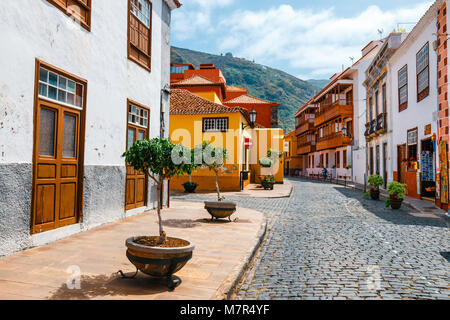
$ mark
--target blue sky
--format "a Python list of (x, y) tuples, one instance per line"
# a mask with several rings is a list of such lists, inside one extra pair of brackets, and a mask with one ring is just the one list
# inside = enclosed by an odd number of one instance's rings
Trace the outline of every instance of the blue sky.
[[(357, 59), (361, 56), (361, 50), (370, 40), (379, 39), (378, 29), (382, 29), (385, 36), (403, 22), (417, 22), (433, 2), (422, 0), (381, 0), (377, 1), (335, 0), (217, 0), (181, 0), (183, 6), (174, 12), (172, 22), (172, 44), (176, 46), (216, 54), (231, 52), (238, 57), (244, 58), (285, 71), (302, 79), (326, 79), (342, 68), (350, 65), (350, 57)], [(414, 25), (408, 24), (399, 26), (409, 31)]]

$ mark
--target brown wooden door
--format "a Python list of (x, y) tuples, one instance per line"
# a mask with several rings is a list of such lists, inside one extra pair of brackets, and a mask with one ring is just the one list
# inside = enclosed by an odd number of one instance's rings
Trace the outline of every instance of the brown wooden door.
[(32, 223), (32, 233), (38, 233), (73, 224), (78, 222), (78, 211), (80, 159), (80, 111), (42, 100), (38, 100), (38, 105), (36, 117), (36, 142), (34, 168), (34, 191)]
[(401, 145), (399, 146), (398, 147), (398, 181), (402, 183), (406, 183), (406, 179), (407, 165), (408, 164), (407, 159), (407, 152), (406, 145)]
[[(145, 206), (146, 202), (147, 186), (147, 179), (146, 175), (133, 169), (133, 168), (127, 165), (126, 168), (127, 175), (126, 178), (126, 204), (125, 209), (129, 210)], [(127, 149), (129, 149), (135, 142), (139, 140), (143, 140), (147, 138), (147, 130), (143, 128), (129, 124), (128, 123), (127, 138)]]

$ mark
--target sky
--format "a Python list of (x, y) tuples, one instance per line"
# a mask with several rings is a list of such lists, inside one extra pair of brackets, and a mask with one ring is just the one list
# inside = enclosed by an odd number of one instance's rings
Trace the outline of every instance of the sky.
[(396, 28), (412, 29), (433, 2), (424, 0), (380, 0), (376, 1), (356, 0), (192, 0), (181, 0), (184, 6), (174, 11), (172, 19), (172, 45), (183, 48), (215, 54), (231, 52), (235, 57), (243, 58), (287, 72), (304, 80), (313, 79), (327, 79), (344, 67), (351, 65), (351, 58), (358, 60), (361, 56), (361, 49), (372, 40), (380, 39), (379, 29), (385, 37)]

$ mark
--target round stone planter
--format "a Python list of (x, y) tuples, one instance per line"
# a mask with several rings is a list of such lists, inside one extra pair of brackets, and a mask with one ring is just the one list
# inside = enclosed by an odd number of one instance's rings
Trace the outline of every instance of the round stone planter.
[(370, 195), (372, 200), (379, 200), (380, 198), (380, 191), (376, 189), (371, 189), (370, 191)]
[(394, 210), (398, 210), (400, 209), (402, 205), (403, 199), (391, 198), (390, 201), (391, 208)]
[(216, 219), (224, 219), (228, 218), (231, 222), (231, 216), (236, 210), (236, 203), (228, 202), (205, 202), (205, 208), (212, 217), (212, 220)]
[(274, 188), (274, 186), (275, 182), (266, 181), (263, 180), (262, 179), (261, 184), (265, 190), (273, 190)]
[(181, 245), (180, 247), (152, 247), (136, 243), (135, 241), (147, 237), (133, 237), (126, 240), (126, 244), (127, 250), (126, 255), (130, 262), (140, 271), (150, 276), (167, 279), (167, 284), (170, 290), (175, 289), (182, 281), (173, 279), (173, 274), (181, 270), (192, 257), (195, 246), (188, 241), (182, 239), (168, 238), (169, 239), (177, 240)]
[(183, 185), (183, 186), (185, 190), (186, 193), (195, 193), (195, 191), (198, 185), (197, 184), (193, 184), (188, 183), (184, 184)]

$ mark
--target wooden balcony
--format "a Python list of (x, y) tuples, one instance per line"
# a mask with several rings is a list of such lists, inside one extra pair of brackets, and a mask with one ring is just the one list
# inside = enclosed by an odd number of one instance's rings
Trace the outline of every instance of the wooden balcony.
[(343, 100), (336, 101), (330, 105), (323, 108), (320, 112), (316, 113), (314, 124), (315, 127), (317, 127), (324, 123), (339, 117), (346, 118), (353, 118), (353, 106), (351, 101)]
[(350, 137), (343, 136), (342, 133), (336, 133), (334, 134), (326, 137), (320, 138), (319, 139), (316, 150), (318, 151), (330, 149), (334, 149), (350, 145), (351, 141)]
[(297, 151), (297, 155), (302, 155), (311, 153), (316, 151), (316, 146), (315, 142), (311, 142), (313, 143), (308, 143), (301, 145), (298, 146)]
[(297, 136), (309, 131), (311, 131), (315, 129), (314, 124), (314, 119), (309, 119), (308, 121), (304, 121), (299, 124), (296, 129), (296, 134)]

